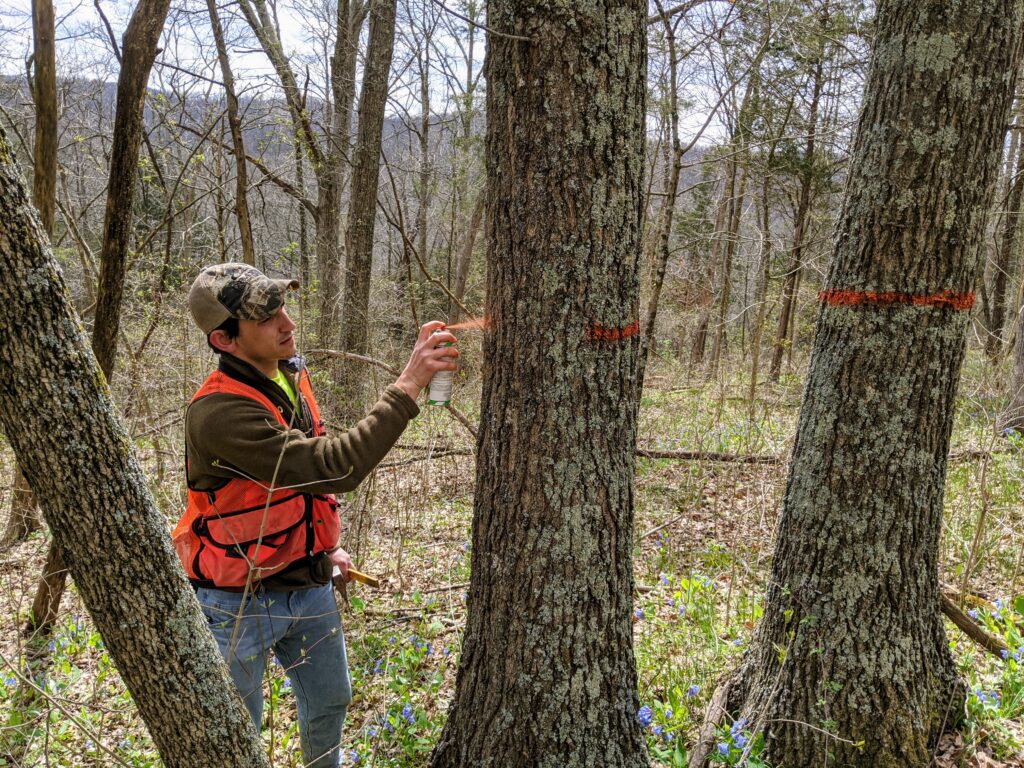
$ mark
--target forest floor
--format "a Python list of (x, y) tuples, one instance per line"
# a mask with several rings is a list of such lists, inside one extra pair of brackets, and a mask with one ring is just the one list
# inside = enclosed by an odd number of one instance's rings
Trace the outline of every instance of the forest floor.
[[(654, 451), (682, 450), (775, 458), (767, 463), (639, 458), (637, 466), (635, 574), (638, 587), (634, 625), (640, 701), (651, 713), (645, 728), (653, 765), (681, 766), (717, 680), (739, 662), (758, 616), (786, 474), (786, 461), (800, 405), (801, 383), (795, 375), (760, 390), (751, 404), (745, 373), (710, 381), (687, 377), (685, 367), (658, 360), (642, 402), (638, 446)], [(382, 577), (380, 590), (351, 585), (343, 614), (355, 697), (346, 723), (344, 765), (423, 767), (442, 726), (453, 691), (468, 582), (474, 468), (470, 433), (443, 410), (425, 408), (395, 451), (348, 502), (348, 547), (360, 569)], [(995, 390), (1007, 371), (993, 371), (972, 354), (965, 368), (951, 452), (940, 563), (944, 582), (974, 595), (972, 613), (988, 632), (1001, 636), (1013, 651), (1006, 660), (985, 653), (948, 623), (949, 639), (971, 691), (962, 731), (946, 737), (936, 750), (937, 766), (1024, 766), (1024, 673), (1019, 658), (1024, 611), (1022, 588), (1024, 443), (995, 435), (993, 424), (1006, 395)], [(20, 634), (46, 554), (47, 536), (39, 533), (0, 556), (0, 766), (157, 766), (160, 761), (101, 641), (73, 588), (66, 593), (46, 672), (36, 672), (34, 693), (23, 676), (26, 648)], [(282, 669), (269, 661), (265, 738), (273, 766), (301, 766), (292, 699)], [(182, 505), (180, 434), (161, 441), (141, 436), (137, 446), (170, 528)], [(456, 402), (472, 421), (477, 421), (479, 380), (464, 385)], [(11, 452), (0, 442), (0, 476), (10, 478)], [(0, 499), (0, 528), (7, 522), (9, 488)]]

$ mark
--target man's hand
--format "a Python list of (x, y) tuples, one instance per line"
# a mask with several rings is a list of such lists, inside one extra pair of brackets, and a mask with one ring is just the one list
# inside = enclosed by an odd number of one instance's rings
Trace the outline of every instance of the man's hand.
[(345, 582), (349, 582), (351, 579), (349, 574), (349, 570), (352, 565), (352, 560), (350, 555), (343, 549), (339, 548), (330, 552), (329, 556), (333, 565), (338, 567)]
[(421, 326), (411, 357), (395, 384), (404, 391), (415, 401), (423, 388), (429, 384), (431, 378), (436, 372), (445, 370), (454, 371), (458, 368), (456, 360), (460, 353), (456, 347), (443, 347), (438, 345), (446, 343), (457, 343), (456, 337), (447, 330), (441, 330), (437, 333), (432, 333), (438, 329), (445, 329), (445, 324), (439, 321), (432, 321)]

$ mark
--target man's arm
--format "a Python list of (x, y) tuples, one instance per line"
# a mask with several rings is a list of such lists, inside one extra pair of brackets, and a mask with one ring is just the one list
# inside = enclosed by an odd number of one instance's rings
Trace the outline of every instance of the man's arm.
[(381, 461), (419, 410), (404, 391), (393, 385), (388, 387), (368, 415), (349, 430), (338, 435), (308, 438), (300, 430), (283, 428), (260, 403), (244, 397), (225, 394), (210, 395), (195, 402), (189, 408), (186, 428), (190, 465), (189, 479), (205, 488), (215, 478), (244, 477), (277, 487), (292, 487), (310, 493), (333, 493), (351, 491)]

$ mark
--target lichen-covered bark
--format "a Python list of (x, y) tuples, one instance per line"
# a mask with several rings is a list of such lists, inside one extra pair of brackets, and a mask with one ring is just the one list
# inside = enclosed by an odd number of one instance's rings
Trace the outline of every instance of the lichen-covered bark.
[(170, 546), (165, 520), (153, 502), (127, 435), (115, 411), (81, 325), (72, 310), (64, 282), (15, 167), (11, 148), (0, 130), (0, 300), (4, 308), (0, 320), (0, 421), (87, 606), (167, 766), (194, 768), (267, 766), (255, 729), (233, 689), (193, 593)]
[(634, 457), (639, 354), (638, 297), (643, 168), (646, 3), (636, 0), (518, 2), (497, 0), (488, 5), (488, 24), (504, 32), (531, 37), (529, 42), (491, 35), (487, 57), (488, 295), (482, 412), (479, 438), (468, 616), (454, 704), (432, 759), (433, 768), (474, 766), (627, 767), (648, 764), (636, 714), (638, 704), (631, 627)]
[(779, 528), (763, 620), (734, 683), (729, 708), (766, 732), (769, 761), (792, 768), (828, 765), (913, 768), (930, 764), (929, 745), (960, 715), (964, 698), (940, 618), (937, 561), (947, 452), (969, 312), (941, 302), (890, 303), (876, 294), (927, 297), (967, 295), (975, 283), (981, 242), (1020, 59), (1024, 3), (1015, 0), (990, 3), (895, 0), (879, 3), (876, 37), (845, 199), (826, 287), (859, 304), (823, 301)]

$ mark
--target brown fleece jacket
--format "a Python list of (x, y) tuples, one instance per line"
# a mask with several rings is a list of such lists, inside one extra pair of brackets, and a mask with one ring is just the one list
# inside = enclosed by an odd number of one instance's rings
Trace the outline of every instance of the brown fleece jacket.
[[(300, 394), (300, 407), (296, 410), (281, 388), (257, 369), (228, 354), (222, 354), (219, 367), (222, 372), (259, 390), (273, 402), (294, 428), (286, 429), (258, 402), (234, 394), (213, 394), (191, 403), (185, 419), (188, 482), (193, 490), (215, 490), (233, 478), (244, 477), (280, 487), (293, 487), (309, 493), (343, 493), (354, 489), (391, 449), (411, 419), (419, 413), (418, 405), (402, 390), (391, 384), (365, 418), (341, 435), (312, 437), (311, 417)], [(288, 569), (262, 581), (266, 589), (296, 589), (328, 582), (330, 575), (330, 560), (323, 554), (310, 562), (304, 559)], [(283, 360), (280, 367), (294, 382), (296, 368)]]

